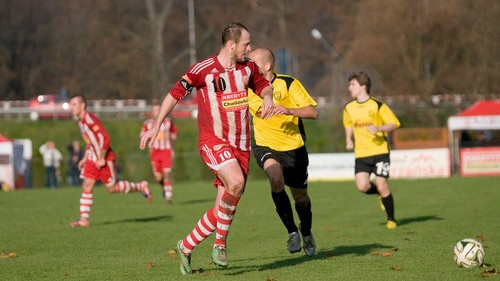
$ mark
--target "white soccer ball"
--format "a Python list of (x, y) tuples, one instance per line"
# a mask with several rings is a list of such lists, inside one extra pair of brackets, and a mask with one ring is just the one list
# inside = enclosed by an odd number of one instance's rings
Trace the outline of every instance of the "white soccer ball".
[(481, 243), (475, 239), (467, 238), (462, 240), (458, 242), (454, 248), (454, 259), (458, 266), (467, 268), (472, 267), (478, 267), (483, 264), (484, 256), (484, 251)]

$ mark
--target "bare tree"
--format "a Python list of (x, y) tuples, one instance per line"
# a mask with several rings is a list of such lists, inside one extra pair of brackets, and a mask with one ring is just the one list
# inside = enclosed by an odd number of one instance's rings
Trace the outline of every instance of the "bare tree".
[[(389, 0), (328, 0), (323, 1), (291, 0), (285, 2), (280, 0), (196, 0), (196, 50), (199, 59), (212, 55), (221, 47), (219, 31), (229, 22), (240, 21), (252, 31), (252, 45), (288, 49), (292, 59), (292, 75), (298, 76), (311, 93), (316, 96), (328, 96), (331, 91), (333, 63), (331, 54), (321, 43), (311, 37), (311, 29), (317, 28), (342, 58), (342, 67), (348, 70), (367, 69), (373, 73), (375, 94), (420, 95), (426, 100), (430, 94), (445, 93), (480, 94), (498, 92), (500, 87), (498, 60), (500, 49), (500, 17), (500, 0), (427, 0), (411, 1)], [(56, 0), (2, 0), (0, 6), (0, 99), (27, 99), (38, 93), (55, 93), (64, 84), (70, 93), (83, 92), (91, 98), (161, 98), (189, 64), (188, 47), (187, 1), (161, 0), (127, 1), (117, 0), (82, 0), (78, 1)], [(347, 97), (346, 85), (341, 81), (336, 83), (340, 93)]]
[(167, 75), (164, 60), (165, 62), (164, 53), (164, 42), (163, 35), (165, 28), (166, 19), (171, 9), (174, 0), (168, 0), (164, 1), (158, 10), (154, 0), (145, 0), (147, 12), (151, 27), (151, 39), (152, 43), (151, 50), (152, 61), (151, 68), (151, 76), (153, 96), (158, 97), (166, 92), (167, 88)]
[[(493, 19), (493, 14), (500, 8), (497, 1), (488, 1), (460, 0), (454, 1), (408, 1), (403, 5), (401, 1), (393, 0), (368, 0), (359, 6), (358, 23), (355, 32), (356, 36), (351, 48), (349, 60), (352, 65), (369, 65), (377, 69), (385, 81), (386, 91), (392, 94), (416, 94), (428, 99), (429, 95), (445, 91), (468, 92), (473, 90), (475, 84), (489, 76), (478, 76), (478, 63), (474, 66), (471, 60), (485, 62), (484, 57), (494, 58), (495, 48), (491, 49), (494, 45), (498, 46), (498, 37), (498, 31), (487, 27), (499, 25), (498, 19)], [(498, 69), (488, 69), (498, 73)], [(445, 81), (454, 81), (455, 85)], [(464, 85), (460, 81), (466, 81)]]

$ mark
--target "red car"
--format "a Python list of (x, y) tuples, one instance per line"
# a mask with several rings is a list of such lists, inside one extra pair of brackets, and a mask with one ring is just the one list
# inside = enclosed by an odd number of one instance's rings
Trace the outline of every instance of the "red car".
[(71, 118), (71, 113), (69, 110), (69, 104), (67, 100), (61, 99), (59, 95), (39, 95), (29, 100), (29, 107), (31, 111), (30, 116), (31, 120), (36, 120), (40, 118), (54, 118), (52, 119)]

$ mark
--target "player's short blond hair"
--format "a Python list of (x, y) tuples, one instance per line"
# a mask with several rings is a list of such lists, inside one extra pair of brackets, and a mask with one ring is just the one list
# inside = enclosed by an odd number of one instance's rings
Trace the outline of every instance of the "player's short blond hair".
[(236, 22), (234, 22), (227, 25), (222, 32), (222, 45), (225, 46), (228, 41), (233, 41), (237, 43), (238, 43), (241, 38), (242, 34), (242, 30), (246, 30), (248, 33), (249, 31), (242, 23)]

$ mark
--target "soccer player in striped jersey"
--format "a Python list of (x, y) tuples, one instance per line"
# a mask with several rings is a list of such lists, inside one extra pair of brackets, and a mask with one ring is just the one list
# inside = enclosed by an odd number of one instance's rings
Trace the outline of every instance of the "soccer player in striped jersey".
[(247, 89), (251, 88), (255, 93), (263, 98), (262, 109), (262, 117), (266, 119), (273, 115), (275, 109), (272, 99), (272, 86), (259, 71), (257, 65), (245, 58), (245, 54), (251, 50), (250, 32), (242, 23), (231, 23), (225, 27), (222, 33), (222, 46), (218, 54), (193, 65), (188, 70), (164, 98), (153, 128), (144, 133), (140, 146), (143, 150), (147, 144), (151, 145), (159, 131), (162, 120), (170, 113), (178, 101), (191, 92), (193, 88), (197, 88), (199, 140), (198, 145), (202, 159), (215, 175), (216, 179), (214, 184), (217, 189), (217, 194), (214, 206), (208, 210), (199, 220), (195, 228), (182, 240), (177, 242), (177, 252), (180, 259), (180, 272), (185, 275), (191, 273), (191, 253), (196, 246), (215, 231), (216, 235), (212, 255), (213, 262), (221, 267), (227, 267), (226, 245), (227, 237), (237, 206), (246, 184), (250, 154), (250, 131), (248, 109), (248, 96)]
[[(375, 98), (370, 95), (371, 81), (368, 75), (363, 72), (352, 73), (349, 77), (349, 91), (353, 99), (344, 106), (343, 115), (343, 123), (345, 128), (346, 144), (346, 149), (350, 150), (354, 149), (355, 157), (355, 180), (358, 190), (367, 194), (378, 194), (379, 202), (381, 209), (387, 213), (387, 220), (386, 227), (393, 230), (397, 225), (394, 215), (394, 206), (393, 197), (389, 189), (388, 184), (390, 165), (390, 150), (387, 138), (388, 133), (394, 130), (400, 126), (399, 120), (386, 104)], [(375, 173), (375, 183), (370, 181), (370, 175)]]
[(93, 203), (93, 189), (97, 180), (101, 180), (109, 193), (119, 193), (140, 192), (149, 203), (152, 197), (146, 180), (139, 183), (126, 181), (123, 180), (116, 182), (115, 173), (115, 154), (111, 148), (109, 135), (98, 118), (93, 114), (86, 110), (86, 98), (82, 95), (75, 95), (70, 98), (70, 108), (74, 116), (79, 120), (78, 123), (82, 137), (86, 144), (86, 150), (83, 158), (78, 164), (83, 179), (82, 188), (82, 193), (80, 201), (80, 218), (69, 224), (73, 227), (84, 227), (89, 226), (90, 211)]
[[(308, 194), (308, 154), (305, 144), (305, 133), (302, 118), (314, 119), (318, 118), (317, 105), (299, 81), (293, 77), (274, 73), (275, 56), (269, 48), (259, 48), (250, 52), (248, 56), (256, 63), (267, 80), (271, 81), (274, 90), (273, 101), (279, 113), (268, 120), (263, 120), (260, 115), (261, 98), (252, 93), (249, 94), (250, 112), (252, 116), (253, 129), (255, 141), (252, 146), (252, 151), (258, 164), (264, 171), (270, 182), (272, 198), (277, 212), (288, 232), (289, 237), (287, 247), (290, 253), (299, 252), (302, 247), (307, 256), (314, 256), (316, 247), (315, 241), (311, 232), (312, 222), (311, 200)], [(288, 195), (285, 189), (285, 185), (289, 186), (293, 198), (295, 202), (295, 209), (300, 220), (300, 232), (304, 245), (301, 247), (301, 238), (293, 216), (293, 212)]]
[[(156, 181), (160, 183), (164, 194), (165, 203), (171, 203), (173, 191), (171, 177), (174, 155), (174, 150), (173, 145), (177, 137), (178, 130), (171, 118), (165, 118), (162, 123), (158, 134), (150, 149), (151, 164)], [(160, 106), (158, 105), (153, 105), (151, 113), (151, 118), (145, 121), (141, 129), (140, 138), (147, 131), (151, 129), (153, 126), (155, 118), (158, 114)]]

